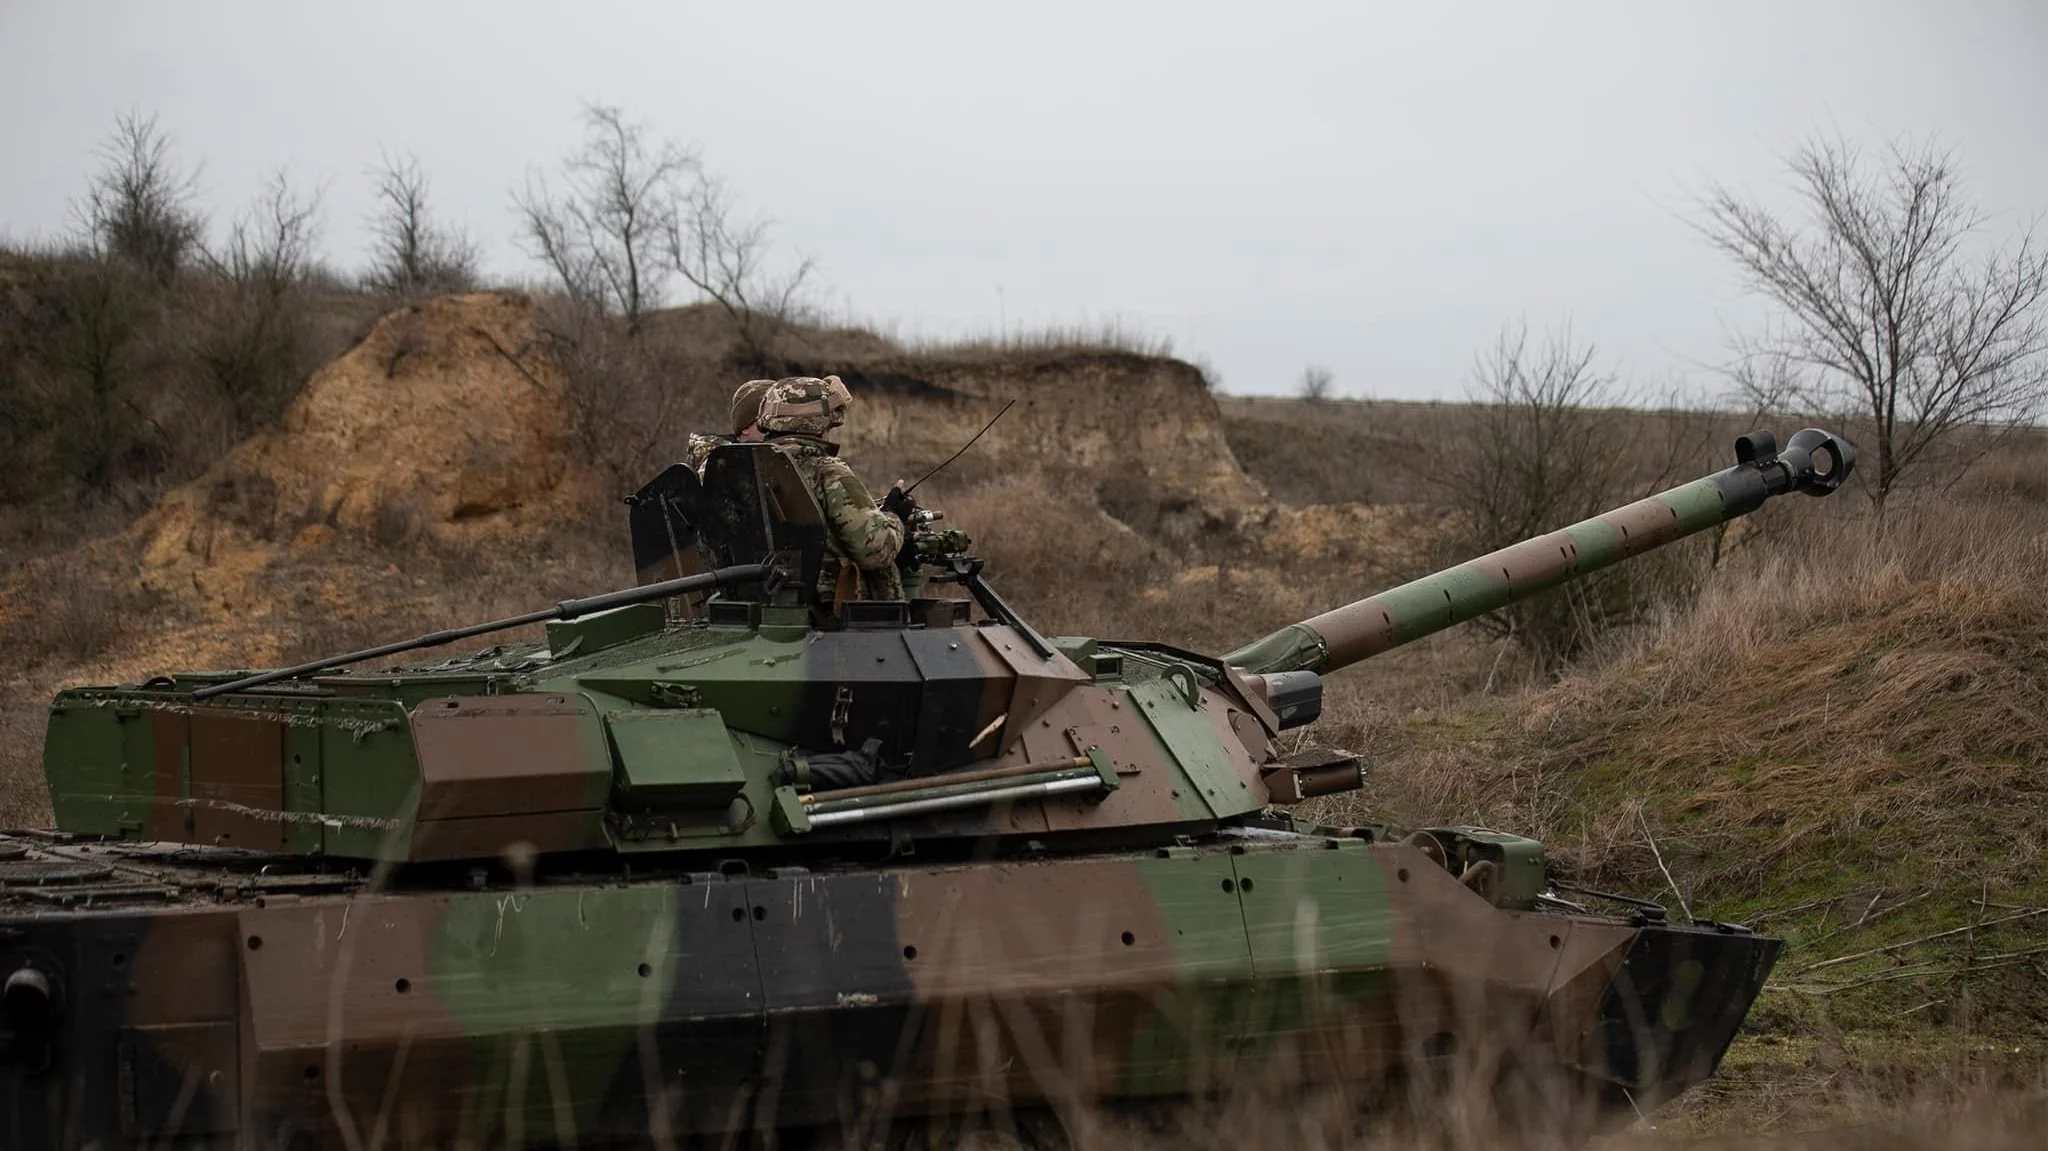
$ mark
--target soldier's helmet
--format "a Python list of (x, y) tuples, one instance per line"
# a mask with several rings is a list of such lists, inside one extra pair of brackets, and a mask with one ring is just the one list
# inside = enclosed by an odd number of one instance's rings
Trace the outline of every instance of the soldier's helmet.
[(850, 394), (839, 378), (835, 375), (824, 377), (792, 377), (779, 380), (763, 395), (759, 423), (763, 432), (769, 434), (795, 434), (821, 436), (843, 423), (845, 411), (850, 402)]
[(761, 413), (762, 401), (767, 391), (774, 387), (777, 381), (768, 379), (756, 379), (744, 383), (737, 388), (732, 398), (730, 411), (733, 435), (738, 435), (757, 422)]

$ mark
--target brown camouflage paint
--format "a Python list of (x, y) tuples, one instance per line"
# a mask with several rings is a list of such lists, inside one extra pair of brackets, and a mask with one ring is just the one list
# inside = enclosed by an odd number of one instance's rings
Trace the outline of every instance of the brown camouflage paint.
[(86, 947), (100, 962), (70, 972), (72, 995), (113, 993), (119, 1025), (107, 1034), (77, 1034), (71, 1064), (92, 1078), (129, 1085), (107, 1114), (79, 1120), (90, 1131), (118, 1118), (123, 1147), (169, 1132), (217, 1137), (216, 1146), (414, 1146), (666, 1129), (675, 1132), (837, 1122), (867, 1106), (902, 1115), (1226, 1089), (1271, 1073), (1295, 1082), (1375, 1080), (1438, 1049), (1535, 1048), (1591, 1082), (1610, 1074), (1598, 1027), (1602, 996), (1640, 929), (1615, 919), (1506, 911), (1488, 904), (1412, 847), (1311, 842), (1161, 858), (1121, 855), (738, 877), (702, 875), (466, 893), (241, 896), (215, 905), (52, 917), (87, 940), (129, 936), (133, 952)]

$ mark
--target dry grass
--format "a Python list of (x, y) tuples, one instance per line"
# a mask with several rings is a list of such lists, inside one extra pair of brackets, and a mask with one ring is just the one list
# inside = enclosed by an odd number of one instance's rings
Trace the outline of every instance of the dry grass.
[(1750, 921), (1793, 943), (1751, 1025), (1767, 1034), (1849, 1036), (1869, 1031), (1925, 1037), (1948, 1027), (2034, 1052), (2048, 1031), (2048, 977), (2036, 953), (2048, 892), (2042, 871), (2048, 824), (2048, 616), (2039, 607), (2039, 574), (2048, 563), (2048, 506), (2005, 499), (1896, 508), (1882, 536), (1864, 516), (1815, 513), (1775, 524), (1768, 539), (1710, 585), (1697, 606), (1616, 644), (1569, 679), (1500, 702), (1404, 720), (1354, 698), (1337, 705), (1323, 734), (1362, 740), (1383, 754), (1372, 791), (1333, 813), (1508, 827), (1544, 838), (1567, 873), (1587, 885), (1657, 898), (1705, 917)]
[[(2032, 434), (1990, 454), (1961, 482), (1896, 509), (1881, 535), (1855, 498), (1767, 508), (1692, 604), (1610, 640), (1555, 684), (1518, 650), (1466, 629), (1435, 637), (1333, 677), (1317, 739), (1365, 751), (1375, 767), (1370, 791), (1318, 813), (1428, 824), (1483, 822), (1541, 836), (1580, 881), (1671, 899), (1658, 855), (1696, 913), (1754, 921), (1795, 943), (1722, 1076), (1610, 1147), (1657, 1146), (1706, 1135), (1718, 1146), (1769, 1129), (1768, 1147), (2020, 1145), (2040, 1118), (2039, 1041), (2048, 1034), (2048, 974), (2027, 951), (2048, 917), (1974, 925), (2048, 903), (2042, 766), (2048, 763), (2048, 624), (2039, 589), (2048, 564), (2048, 438)], [(1230, 449), (1284, 505), (1372, 504), (1395, 519), (1287, 518), (1286, 507), (1233, 525), (1139, 469), (966, 459), (935, 486), (950, 521), (974, 533), (997, 587), (1047, 632), (1157, 639), (1213, 652), (1417, 573), (1439, 557), (1413, 538), (1437, 518), (1429, 461), (1458, 444), (1455, 405), (1223, 400)], [(266, 619), (248, 660), (308, 658), (631, 582), (618, 506), (592, 502), (568, 526), (514, 546), (442, 538), (420, 529), (420, 508), (394, 489), (364, 528), (336, 529), (330, 546), (277, 560), (252, 588)], [(181, 624), (138, 595), (131, 563), (104, 549), (0, 574), (0, 641), (14, 670), (0, 712), (0, 825), (46, 819), (37, 751), (48, 693)], [(1321, 1101), (1291, 1097), (1277, 1116), (1272, 1098), (1149, 1121), (1098, 1115), (1077, 1129), (1079, 1146), (1212, 1146), (1281, 1138), (1300, 1146), (1532, 1145), (1510, 1116), (1460, 1111), (1446, 1130), (1355, 1130)], [(1085, 358), (1136, 354), (1056, 339), (914, 351), (867, 333), (809, 329), (788, 334), (791, 365), (863, 365), (916, 381), (995, 374), (1016, 389)], [(701, 308), (660, 315), (632, 387), (647, 402), (675, 356), (721, 379), (718, 336)], [(5, 509), (13, 564), (116, 529), (132, 511), (108, 504), (75, 519), (20, 505)], [(667, 435), (722, 422), (719, 389), (690, 385), (663, 431), (618, 454), (620, 476), (675, 448)], [(223, 513), (296, 531), (274, 494), (251, 488), (222, 494)], [(1275, 549), (1283, 530), (1328, 531), (1370, 521), (1391, 534), (1332, 547)], [(613, 450), (593, 423), (580, 454), (599, 467)], [(1648, 415), (1637, 444), (1667, 442), (1671, 417)], [(887, 459), (885, 447), (864, 468), (911, 468), (924, 449)], [(1823, 968), (1815, 964), (1887, 946), (1894, 949)]]
[(1166, 358), (1174, 353), (1170, 337), (1148, 334), (1115, 318), (1099, 322), (1017, 329), (953, 338), (909, 341), (904, 347), (911, 352), (943, 359), (991, 361), (1011, 364), (1019, 361), (1079, 354), (1121, 353), (1150, 358)]
[[(1835, 1067), (1797, 1093), (1748, 1098), (1745, 1113), (1719, 1112), (1711, 1130), (1699, 1126), (1697, 1111), (1678, 1106), (1589, 1139), (1556, 1121), (1539, 1105), (1472, 1088), (1467, 1075), (1422, 1097), (1400, 1091), (1367, 1100), (1352, 1092), (1307, 1086), (1284, 1075), (1244, 1083), (1224, 1099), (983, 1115), (956, 1129), (909, 1128), (937, 1139), (903, 1141), (909, 1145), (968, 1148), (1042, 1147), (1089, 1151), (1119, 1149), (1207, 1151), (1271, 1145), (1313, 1151), (1449, 1151), (1479, 1147), (1542, 1151), (1588, 1146), (1605, 1151), (1645, 1151), (1672, 1147), (1769, 1149), (1773, 1151), (1918, 1151), (1962, 1147), (1998, 1150), (2039, 1147), (2039, 1126), (2048, 1119), (2048, 1081), (2036, 1074), (2000, 1075), (1944, 1064), (1931, 1074), (1924, 1063), (1916, 1069)], [(876, 1146), (873, 1136), (826, 1146)]]

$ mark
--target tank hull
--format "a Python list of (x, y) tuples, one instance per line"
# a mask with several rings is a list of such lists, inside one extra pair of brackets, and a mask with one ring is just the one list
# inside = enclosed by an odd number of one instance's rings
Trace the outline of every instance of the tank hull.
[(9, 979), (0, 1074), (0, 1143), (13, 1148), (272, 1148), (595, 1145), (800, 1127), (867, 1130), (896, 1119), (1138, 1099), (1286, 1094), (1316, 1081), (1357, 1087), (1363, 1100), (1466, 1083), (1538, 1085), (1555, 1122), (1580, 1132), (1644, 1111), (1711, 1073), (1779, 953), (1778, 941), (1724, 931), (1492, 905), (1412, 846), (1285, 834), (1248, 834), (1148, 851), (812, 870), (559, 872), (504, 887), (482, 877), (469, 889), (275, 866), (235, 852), (96, 846), (50, 838), (0, 840), (0, 971)]

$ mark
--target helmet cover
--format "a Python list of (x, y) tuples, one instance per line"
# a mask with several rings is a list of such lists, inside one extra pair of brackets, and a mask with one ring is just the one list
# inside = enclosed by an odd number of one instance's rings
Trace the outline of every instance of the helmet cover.
[(838, 377), (834, 375), (825, 377), (793, 377), (781, 379), (766, 391), (762, 398), (759, 423), (764, 433), (821, 436), (843, 423), (851, 395)]
[(775, 386), (776, 381), (767, 379), (755, 379), (742, 384), (733, 394), (730, 411), (733, 435), (738, 435), (759, 420), (763, 399), (767, 391)]

